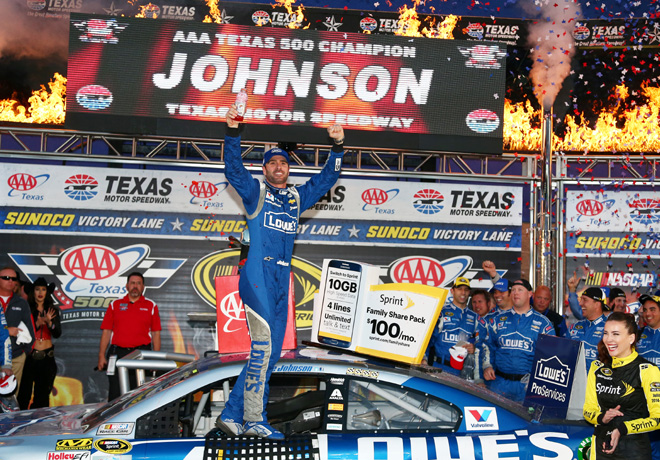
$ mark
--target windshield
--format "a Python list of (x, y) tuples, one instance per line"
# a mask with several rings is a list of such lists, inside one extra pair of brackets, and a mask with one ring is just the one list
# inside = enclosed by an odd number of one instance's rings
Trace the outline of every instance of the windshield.
[(163, 390), (174, 386), (191, 376), (199, 372), (218, 367), (223, 364), (220, 359), (205, 359), (188, 363), (136, 388), (107, 403), (83, 419), (83, 424), (89, 427), (93, 427), (110, 418), (141, 401), (147, 399)]

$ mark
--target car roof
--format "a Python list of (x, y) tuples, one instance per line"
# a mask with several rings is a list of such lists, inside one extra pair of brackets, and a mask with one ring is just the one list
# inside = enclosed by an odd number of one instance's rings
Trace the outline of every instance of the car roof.
[[(286, 373), (328, 375), (356, 375), (355, 369), (369, 370), (376, 372), (379, 380), (404, 383), (410, 386), (418, 379), (417, 383), (425, 381), (446, 386), (460, 392), (468, 394), (508, 411), (527, 421), (539, 420), (543, 411), (527, 407), (503, 397), (485, 388), (445, 372), (438, 368), (422, 365), (411, 365), (320, 346), (306, 346), (283, 353), (273, 371), (274, 375)], [(186, 364), (170, 372), (157, 381), (161, 390), (182, 383), (185, 388), (194, 383), (187, 378), (197, 374), (201, 377), (207, 375), (207, 383), (199, 386), (200, 390), (215, 380), (216, 376), (233, 367), (236, 375), (248, 359), (247, 352), (228, 355), (213, 354)], [(144, 394), (138, 397), (140, 390), (123, 395), (120, 399), (113, 401), (114, 407), (103, 407), (98, 413), (109, 411), (116, 414), (122, 411), (115, 403), (119, 403), (125, 409), (129, 409), (132, 404), (131, 399), (149, 398), (148, 394), (157, 389), (148, 383), (141, 387)], [(576, 423), (575, 421), (543, 419), (542, 423)], [(444, 396), (437, 394), (433, 396), (442, 398)], [(460, 401), (452, 401), (460, 405)]]
[[(307, 344), (309, 345), (285, 352), (282, 356), (274, 370), (274, 374), (290, 371), (295, 368), (289, 367), (296, 364), (305, 363), (315, 368), (309, 371), (324, 374), (335, 374), (339, 371), (336, 366), (343, 367), (345, 371), (348, 367), (369, 369), (383, 373), (397, 374), (410, 378), (416, 378), (432, 381), (475, 396), (509, 411), (526, 420), (532, 420), (534, 416), (534, 410), (512, 401), (485, 388), (443, 371), (437, 367), (422, 365), (410, 365), (403, 363), (327, 347)], [(247, 360), (248, 353), (227, 355), (212, 355), (189, 364), (201, 370), (205, 368), (213, 368), (234, 362), (242, 362)]]

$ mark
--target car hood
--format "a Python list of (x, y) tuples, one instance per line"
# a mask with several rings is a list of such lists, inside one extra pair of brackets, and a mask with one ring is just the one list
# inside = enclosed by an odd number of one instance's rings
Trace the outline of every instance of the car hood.
[(21, 436), (44, 435), (67, 434), (77, 434), (82, 433), (89, 427), (82, 423), (86, 416), (104, 405), (104, 403), (79, 405), (37, 409), (0, 414), (0, 436), (20, 435)]

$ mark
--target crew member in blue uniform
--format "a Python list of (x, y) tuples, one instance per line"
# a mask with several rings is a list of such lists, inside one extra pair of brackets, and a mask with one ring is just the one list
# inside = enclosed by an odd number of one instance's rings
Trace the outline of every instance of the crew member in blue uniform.
[(479, 315), (466, 307), (470, 294), (470, 283), (468, 279), (463, 277), (458, 277), (451, 288), (452, 300), (444, 306), (428, 345), (426, 357), (430, 364), (442, 368), (446, 371), (455, 375), (460, 375), (461, 371), (450, 366), (450, 349), (460, 342), (464, 342), (464, 348), (468, 349), (468, 354), (474, 354)]
[(527, 280), (521, 279), (511, 283), (511, 296), (513, 307), (490, 318), (488, 326), (489, 330), (488, 342), (494, 352), (495, 366), (484, 363), (484, 379), (491, 381), (489, 388), (493, 391), (515, 401), (522, 402), (525, 396), (526, 390), (533, 364), (536, 343), (540, 334), (555, 335), (554, 327), (548, 318), (532, 309), (530, 302), (533, 294), (533, 288)]
[(488, 336), (487, 324), (485, 320), (491, 312), (489, 308), (489, 304), (492, 299), (492, 295), (486, 290), (478, 289), (471, 292), (471, 309), (479, 315), (477, 326), (477, 331), (475, 357), (475, 366), (474, 379), (475, 383), (484, 384), (483, 375), (483, 362), (490, 362), (490, 356), (483, 353), (490, 353), (489, 347), (485, 346)]
[(491, 260), (487, 260), (482, 263), (482, 269), (490, 276), (493, 286), (491, 292), (498, 308), (496, 311), (502, 311), (510, 309), (512, 306), (510, 295), (510, 281), (501, 277), (497, 271), (495, 264)]
[(339, 124), (327, 128), (333, 144), (328, 160), (321, 172), (302, 185), (286, 187), (289, 174), (289, 154), (277, 147), (264, 153), (263, 172), (265, 182), (259, 183), (244, 166), (242, 161), (236, 107), (232, 106), (227, 115), (227, 130), (225, 140), (225, 175), (243, 201), (251, 242), (247, 259), (239, 280), (239, 292), (244, 305), (251, 338), (251, 350), (248, 362), (237, 379), (222, 413), (216, 422), (218, 427), (228, 434), (256, 436), (272, 439), (284, 439), (283, 435), (268, 424), (265, 409), (269, 393), (268, 382), (273, 368), (280, 357), (287, 321), (290, 272), (290, 265), (300, 214), (313, 205), (334, 185), (340, 174), (343, 155), (344, 130)]
[(641, 306), (641, 314), (646, 325), (641, 331), (641, 335), (636, 347), (638, 354), (656, 366), (660, 366), (660, 296), (642, 295), (639, 299)]
[[(486, 315), (479, 319), (478, 332), (478, 341), (481, 345), (482, 365), (482, 370), (489, 366), (496, 368), (495, 358), (495, 354), (491, 343), (488, 339), (488, 326), (490, 319), (503, 312), (511, 310), (513, 305), (511, 302), (511, 282), (505, 278), (500, 278), (495, 269), (495, 265), (490, 261), (484, 261), (483, 267), (489, 267), (493, 275), (494, 284), (491, 292), (497, 306)], [(485, 380), (486, 386), (490, 388), (491, 381)]]
[(586, 370), (589, 370), (592, 362), (598, 359), (598, 344), (602, 339), (605, 322), (607, 318), (604, 313), (607, 309), (607, 297), (603, 289), (595, 287), (590, 287), (585, 290), (580, 297), (580, 302), (582, 313), (584, 319), (577, 322), (571, 326), (569, 333), (569, 338), (583, 342), (585, 352), (586, 364)]

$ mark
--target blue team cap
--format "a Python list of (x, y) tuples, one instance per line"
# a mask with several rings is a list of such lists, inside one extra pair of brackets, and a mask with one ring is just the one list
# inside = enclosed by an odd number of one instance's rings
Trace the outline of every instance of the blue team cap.
[(264, 165), (268, 163), (274, 156), (283, 156), (286, 160), (288, 164), (289, 162), (289, 154), (285, 150), (278, 148), (273, 148), (265, 152), (263, 162)]
[(509, 282), (506, 278), (501, 278), (494, 284), (493, 289), (501, 292), (508, 291), (510, 291), (511, 287)]

